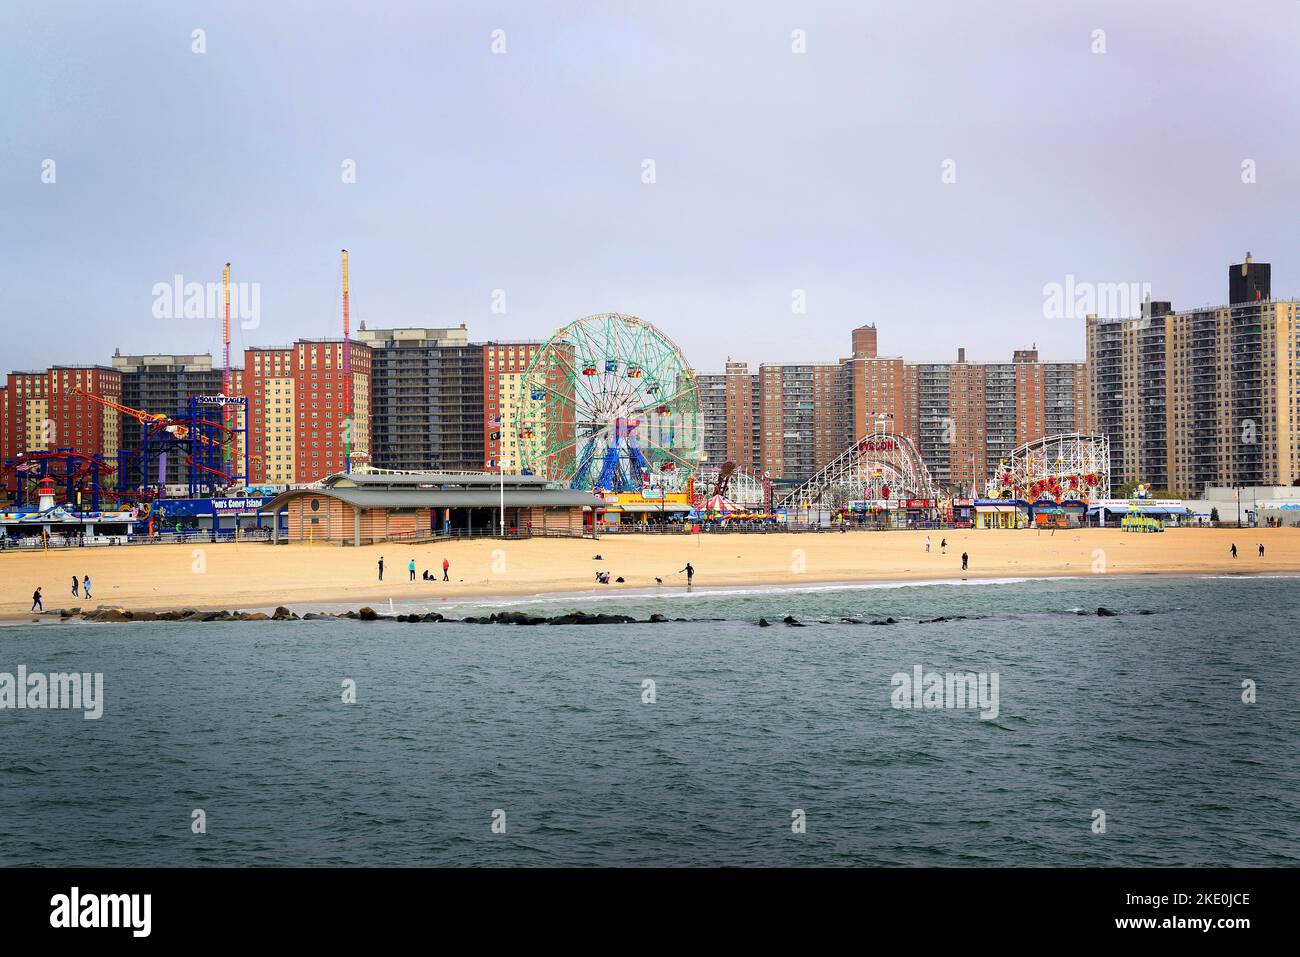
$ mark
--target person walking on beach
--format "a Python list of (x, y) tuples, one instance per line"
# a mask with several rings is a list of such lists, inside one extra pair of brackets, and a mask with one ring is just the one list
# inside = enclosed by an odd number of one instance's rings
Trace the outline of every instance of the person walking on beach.
[(687, 576), (688, 589), (691, 587), (694, 573), (694, 567), (688, 562), (683, 569), (678, 572), (680, 573), (685, 572)]
[(924, 549), (927, 554), (931, 551), (931, 539), (928, 534), (925, 539), (924, 545)]
[(961, 557), (962, 561), (962, 570), (968, 570), (968, 554), (965, 552), (963, 552)]
[(43, 608), (41, 592), (41, 587), (38, 586), (33, 595), (32, 611), (36, 611), (39, 610), (43, 612)]
[(378, 580), (383, 581), (384, 561), (383, 556), (381, 555), (378, 561)]
[(86, 600), (92, 598), (91, 591), (91, 581), (88, 574), (84, 576), (82, 586), (83, 596)]
[(1237, 559), (1237, 547), (1234, 542), (1231, 546), (1231, 555), (1233, 559)]
[(79, 582), (77, 576), (73, 575), (71, 581), (71, 596), (75, 598), (79, 596)]
[(445, 581), (449, 581), (449, 562), (445, 557), (442, 566), (444, 576), (443, 579)]
[(1261, 542), (1258, 546), (1258, 557), (1263, 558), (1265, 553), (1265, 547)]
[(946, 549), (947, 545), (946, 538), (942, 538), (940, 543), (941, 551), (941, 555), (946, 555)]
[(415, 564), (413, 558), (409, 561), (409, 581), (416, 581)]

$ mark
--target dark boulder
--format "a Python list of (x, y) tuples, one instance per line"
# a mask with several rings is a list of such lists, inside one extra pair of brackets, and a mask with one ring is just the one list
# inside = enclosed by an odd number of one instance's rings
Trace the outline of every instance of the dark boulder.
[(1112, 610), (1104, 607), (1098, 607), (1097, 611), (1097, 615), (1103, 617), (1113, 617), (1118, 616), (1118, 612)]
[(760, 617), (758, 624), (759, 627), (769, 627), (772, 625), (766, 618)]
[(374, 621), (378, 619), (377, 613), (371, 608), (367, 606), (361, 608), (356, 614), (359, 619), (365, 621)]

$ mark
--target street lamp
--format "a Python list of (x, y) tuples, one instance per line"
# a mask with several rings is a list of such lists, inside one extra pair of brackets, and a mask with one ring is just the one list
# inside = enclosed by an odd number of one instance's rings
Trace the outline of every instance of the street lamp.
[(500, 536), (504, 538), (505, 532), (504, 482), (505, 471), (509, 463), (508, 458), (502, 457), (499, 461), (500, 491)]

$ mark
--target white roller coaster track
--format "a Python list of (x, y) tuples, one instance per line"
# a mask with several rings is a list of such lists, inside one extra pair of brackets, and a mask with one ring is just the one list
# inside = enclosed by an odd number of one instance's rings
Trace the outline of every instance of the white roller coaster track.
[(1108, 439), (1103, 436), (1080, 433), (1069, 433), (1050, 436), (1018, 446), (1003, 463), (986, 487), (990, 498), (1013, 497), (1027, 502), (1045, 498), (1064, 500), (1094, 500), (1110, 498), (1110, 463)]
[(916, 448), (908, 438), (894, 433), (876, 432), (861, 438), (820, 471), (799, 486), (781, 496), (777, 506), (798, 507), (805, 504), (824, 503), (833, 489), (843, 489), (843, 502), (887, 499), (938, 499), (938, 493), (930, 474)]
[[(728, 481), (726, 496), (733, 503), (755, 509), (767, 507), (767, 484), (762, 475), (746, 467), (736, 467)], [(720, 466), (704, 466), (695, 480), (695, 493), (701, 499), (709, 495), (717, 482)]]

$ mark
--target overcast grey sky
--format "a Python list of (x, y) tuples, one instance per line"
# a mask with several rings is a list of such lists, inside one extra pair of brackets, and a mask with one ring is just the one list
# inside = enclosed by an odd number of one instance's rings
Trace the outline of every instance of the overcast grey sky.
[[(631, 312), (657, 324), (701, 371), (719, 371), (725, 356), (758, 361), (830, 360), (847, 353), (849, 328), (875, 321), (882, 351), (916, 360), (1003, 358), (1035, 341), (1046, 359), (1083, 357), (1082, 320), (1043, 318), (1047, 282), (1144, 282), (1179, 307), (1225, 300), (1227, 266), (1249, 251), (1273, 265), (1274, 296), (1300, 296), (1297, 202), (1300, 197), (1300, 1), (1268, 0), (1247, 6), (1209, 0), (862, 2), (748, 0), (624, 2), (224, 2), (7, 3), (0, 7), (0, 297), (2, 370), (107, 361), (111, 353), (219, 350), (217, 322), (153, 317), (155, 282), (216, 280), (229, 259), (235, 280), (260, 284), (260, 328), (236, 330), (235, 348), (340, 334), (338, 249), (351, 249), (353, 325), (468, 325), (474, 339), (542, 338), (567, 321), (599, 311)], [(806, 291), (806, 314), (791, 312), (794, 290)], [(1243, 161), (1255, 161), (1256, 182), (1242, 183)], [(203, 29), (207, 52), (193, 53), (193, 30)], [(344, 161), (356, 161), (356, 183), (343, 183)], [(491, 310), (496, 289), (505, 290), (505, 315)], [(955, 162), (956, 183), (943, 183), (944, 161)], [(492, 52), (495, 30), (504, 31), (505, 53)], [(643, 182), (644, 160), (654, 160), (654, 183)]]

